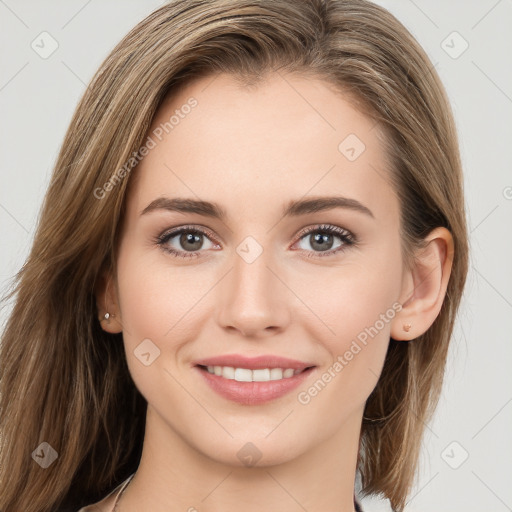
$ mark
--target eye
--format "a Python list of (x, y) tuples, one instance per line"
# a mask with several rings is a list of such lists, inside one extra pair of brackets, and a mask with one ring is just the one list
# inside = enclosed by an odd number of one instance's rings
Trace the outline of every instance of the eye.
[[(324, 224), (303, 230), (299, 234), (300, 242), (304, 240), (306, 247), (301, 249), (308, 251), (307, 257), (322, 257), (331, 256), (344, 250), (351, 246), (355, 245), (356, 239), (353, 234), (346, 230), (337, 226)], [(341, 241), (333, 250), (334, 241), (336, 237)]]
[[(166, 252), (170, 254), (174, 257), (183, 258), (195, 258), (200, 256), (199, 251), (214, 248), (220, 248), (220, 245), (212, 243), (210, 239), (215, 239), (214, 235), (209, 230), (192, 226), (184, 226), (166, 232), (156, 238), (155, 242)], [(301, 230), (298, 243), (304, 241), (308, 247), (301, 247), (300, 249), (308, 252), (307, 257), (322, 257), (331, 256), (340, 252), (356, 244), (356, 239), (354, 235), (348, 231), (337, 226), (323, 224)], [(333, 250), (334, 238), (340, 240), (337, 246)], [(205, 238), (210, 245), (204, 246)]]
[[(209, 239), (214, 237), (209, 231), (190, 226), (184, 226), (177, 229), (166, 232), (158, 237), (155, 242), (165, 251), (176, 257), (183, 258), (194, 258), (200, 256), (196, 253), (203, 249), (207, 249), (215, 246)], [(204, 247), (204, 238), (212, 245)], [(216, 247), (221, 247), (217, 245)]]

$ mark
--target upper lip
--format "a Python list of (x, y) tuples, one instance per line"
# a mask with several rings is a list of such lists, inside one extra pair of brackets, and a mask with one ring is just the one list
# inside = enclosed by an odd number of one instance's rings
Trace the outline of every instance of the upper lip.
[(255, 357), (251, 357), (235, 354), (227, 354), (195, 361), (193, 365), (212, 366), (227, 366), (237, 368), (254, 369), (277, 368), (291, 368), (295, 370), (302, 370), (315, 365), (275, 355), (263, 355)]

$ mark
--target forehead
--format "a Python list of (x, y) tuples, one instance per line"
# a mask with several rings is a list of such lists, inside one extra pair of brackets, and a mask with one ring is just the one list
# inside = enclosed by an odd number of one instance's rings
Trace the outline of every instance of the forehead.
[(149, 202), (160, 196), (193, 197), (224, 204), (229, 216), (231, 207), (272, 210), (274, 202), (280, 210), (284, 202), (309, 195), (341, 195), (372, 204), (372, 210), (397, 214), (397, 200), (389, 183), (386, 156), (382, 143), (382, 134), (374, 121), (357, 110), (348, 97), (319, 79), (272, 73), (256, 86), (241, 86), (231, 75), (222, 74), (203, 77), (187, 84), (166, 98), (158, 110), (148, 133), (154, 144), (135, 171), (131, 205), (140, 213)]

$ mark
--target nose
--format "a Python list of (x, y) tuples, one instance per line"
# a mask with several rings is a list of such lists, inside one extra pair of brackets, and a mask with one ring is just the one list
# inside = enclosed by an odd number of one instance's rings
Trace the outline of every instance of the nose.
[(245, 259), (237, 253), (234, 257), (233, 267), (220, 285), (217, 306), (217, 320), (220, 326), (226, 330), (236, 331), (245, 337), (262, 338), (273, 335), (285, 329), (291, 318), (290, 309), (292, 294), (285, 284), (285, 280), (269, 255), (269, 251), (264, 250), (255, 260)]

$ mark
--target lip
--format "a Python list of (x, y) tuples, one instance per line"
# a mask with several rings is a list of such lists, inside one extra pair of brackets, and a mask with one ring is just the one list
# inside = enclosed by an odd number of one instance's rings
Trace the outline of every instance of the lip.
[[(257, 405), (266, 403), (284, 396), (296, 388), (315, 371), (316, 365), (273, 355), (266, 355), (250, 358), (240, 355), (233, 354), (203, 359), (195, 361), (193, 367), (212, 389), (224, 398), (243, 405)], [(208, 372), (205, 366), (230, 366), (236, 368), (256, 369), (269, 368), (291, 368), (302, 371), (291, 377), (278, 380), (263, 382), (242, 382), (231, 379), (227, 379)]]
[(236, 368), (256, 369), (273, 368), (291, 368), (295, 370), (303, 370), (311, 366), (316, 366), (312, 363), (308, 363), (275, 355), (263, 355), (255, 357), (249, 357), (237, 354), (228, 354), (199, 360), (192, 362), (196, 366), (230, 366)]

